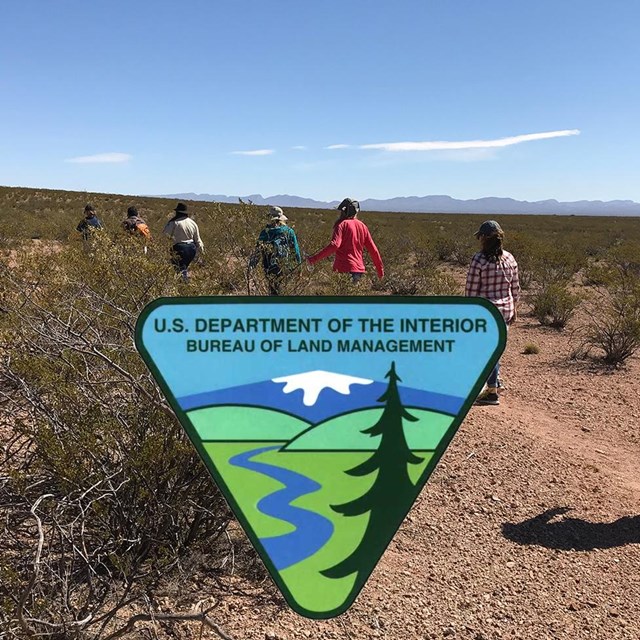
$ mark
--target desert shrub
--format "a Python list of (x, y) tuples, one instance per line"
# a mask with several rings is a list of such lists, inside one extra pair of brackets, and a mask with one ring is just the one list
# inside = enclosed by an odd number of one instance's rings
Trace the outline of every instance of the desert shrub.
[(640, 345), (640, 279), (632, 285), (614, 288), (607, 292), (602, 293), (598, 306), (592, 309), (589, 321), (584, 330), (584, 344), (589, 348), (595, 348), (603, 353), (603, 361), (610, 365), (618, 365), (623, 363), (636, 352)]
[[(102, 638), (112, 632), (120, 608), (142, 602), (193, 553), (205, 554), (210, 568), (221, 564), (229, 546), (225, 533), (231, 514), (133, 346), (133, 330), (139, 312), (152, 299), (185, 291), (172, 270), (163, 247), (145, 257), (134, 238), (111, 239), (109, 234), (97, 234), (90, 254), (75, 245), (58, 252), (22, 252), (16, 266), (1, 270), (2, 292), (7, 312), (0, 315), (0, 398), (4, 416), (11, 416), (9, 437), (1, 452), (4, 464), (0, 479), (0, 609), (8, 637), (40, 635), (62, 638)], [(209, 292), (208, 281), (196, 277), (187, 290), (195, 295)]]
[(606, 252), (605, 259), (609, 266), (617, 271), (623, 279), (634, 279), (640, 277), (640, 243), (628, 241), (624, 241), (617, 244)]
[(508, 251), (513, 254), (518, 264), (519, 280), (521, 288), (525, 290), (530, 289), (534, 281), (534, 271), (537, 258), (539, 251), (540, 243), (536, 239), (526, 235), (516, 233), (507, 237), (505, 241), (505, 246)]
[(434, 250), (440, 261), (447, 262), (464, 266), (468, 265), (471, 258), (477, 250), (474, 237), (470, 234), (468, 239), (464, 236), (458, 236), (455, 232), (451, 232), (447, 235), (439, 235), (434, 238)]
[(587, 265), (583, 271), (583, 281), (586, 286), (600, 286), (610, 284), (612, 280), (615, 277), (612, 269), (610, 265), (598, 260)]
[(374, 280), (371, 285), (373, 291), (387, 292), (392, 295), (403, 296), (421, 295), (430, 296), (439, 296), (460, 295), (460, 286), (451, 275), (437, 268), (422, 270), (410, 268), (402, 271), (388, 273), (382, 281)]
[(523, 354), (528, 355), (532, 355), (539, 354), (540, 350), (538, 346), (537, 345), (532, 343), (527, 343), (529, 344), (526, 344), (523, 350)]
[(632, 287), (634, 282), (640, 275), (640, 243), (628, 242), (619, 242), (605, 251), (594, 261), (587, 266), (584, 271), (584, 283), (589, 286), (604, 286), (608, 288), (626, 287), (628, 282)]
[(542, 291), (551, 285), (564, 285), (568, 284), (576, 273), (584, 266), (586, 258), (573, 247), (564, 245), (556, 247), (552, 246), (541, 248), (539, 254), (533, 258), (531, 267), (532, 275), (532, 279)]
[(441, 270), (435, 270), (426, 274), (422, 292), (423, 295), (429, 295), (448, 296), (461, 294), (460, 287), (452, 275)]
[(559, 284), (550, 284), (531, 297), (533, 313), (540, 323), (544, 325), (548, 325), (557, 328), (564, 328), (573, 315), (580, 302), (580, 297), (570, 292), (566, 287)]

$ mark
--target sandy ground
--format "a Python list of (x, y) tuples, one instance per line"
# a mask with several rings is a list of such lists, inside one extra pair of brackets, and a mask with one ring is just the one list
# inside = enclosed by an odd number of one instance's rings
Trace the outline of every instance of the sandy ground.
[[(511, 332), (502, 370), (508, 387), (499, 407), (473, 407), (439, 466), (351, 610), (330, 621), (309, 621), (290, 611), (274, 591), (236, 582), (249, 593), (224, 597), (210, 614), (233, 639), (285, 640), (299, 638), (355, 639), (374, 638), (402, 639), (461, 638), (477, 640), (499, 638), (541, 639), (572, 638), (640, 639), (640, 501), (640, 358), (635, 357), (620, 371), (606, 371), (587, 362), (571, 362), (569, 333), (544, 328), (525, 316)], [(186, 609), (215, 588), (205, 577), (174, 602), (166, 602), (167, 609)], [(199, 637), (200, 625), (186, 625), (180, 629), (181, 637)], [(538, 355), (523, 355), (523, 347), (531, 342), (541, 347)], [(217, 637), (210, 630), (202, 637)]]

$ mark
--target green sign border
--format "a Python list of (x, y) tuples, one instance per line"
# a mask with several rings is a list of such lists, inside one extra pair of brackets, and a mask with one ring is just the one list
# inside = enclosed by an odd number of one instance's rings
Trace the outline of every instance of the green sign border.
[[(315, 619), (326, 619), (340, 615), (349, 609), (368, 580), (373, 570), (366, 574), (359, 574), (349, 595), (342, 606), (327, 612), (310, 611), (298, 605), (266, 553), (262, 552), (261, 546), (226, 484), (205, 452), (185, 413), (180, 407), (142, 341), (142, 328), (150, 314), (159, 307), (179, 305), (226, 305), (241, 304), (264, 305), (294, 304), (315, 305), (338, 304), (361, 305), (395, 305), (399, 304), (420, 305), (480, 305), (489, 311), (497, 321), (499, 332), (498, 344), (453, 422), (438, 445), (416, 485), (417, 495), (421, 492), (459, 428), (493, 368), (505, 350), (507, 334), (505, 322), (499, 310), (487, 299), (478, 297), (434, 296), (396, 296), (392, 297), (384, 296), (284, 296), (280, 297), (244, 296), (239, 297), (219, 296), (200, 297), (169, 297), (159, 298), (148, 304), (139, 315), (135, 329), (135, 346), (160, 387), (186, 433), (252, 544), (290, 607), (304, 617)], [(404, 514), (390, 540), (394, 537), (413, 505)]]

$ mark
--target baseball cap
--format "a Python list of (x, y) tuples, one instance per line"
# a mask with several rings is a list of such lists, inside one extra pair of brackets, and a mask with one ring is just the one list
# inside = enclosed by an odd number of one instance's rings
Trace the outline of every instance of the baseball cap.
[(504, 233), (501, 227), (495, 220), (489, 220), (482, 223), (479, 228), (474, 234), (477, 239), (481, 236), (490, 237), (499, 233)]

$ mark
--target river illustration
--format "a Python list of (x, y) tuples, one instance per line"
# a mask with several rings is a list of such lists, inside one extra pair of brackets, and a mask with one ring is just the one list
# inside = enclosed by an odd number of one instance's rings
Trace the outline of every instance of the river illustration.
[(229, 460), (229, 464), (261, 474), (282, 483), (284, 487), (262, 498), (257, 504), (257, 508), (261, 513), (286, 522), (295, 527), (294, 531), (280, 536), (259, 538), (276, 569), (283, 570), (302, 561), (319, 551), (330, 539), (334, 530), (334, 525), (330, 520), (319, 514), (291, 504), (294, 500), (319, 490), (323, 487), (317, 482), (299, 473), (267, 463), (256, 461), (252, 459), (265, 452), (280, 449), (279, 445), (254, 449), (232, 456)]

